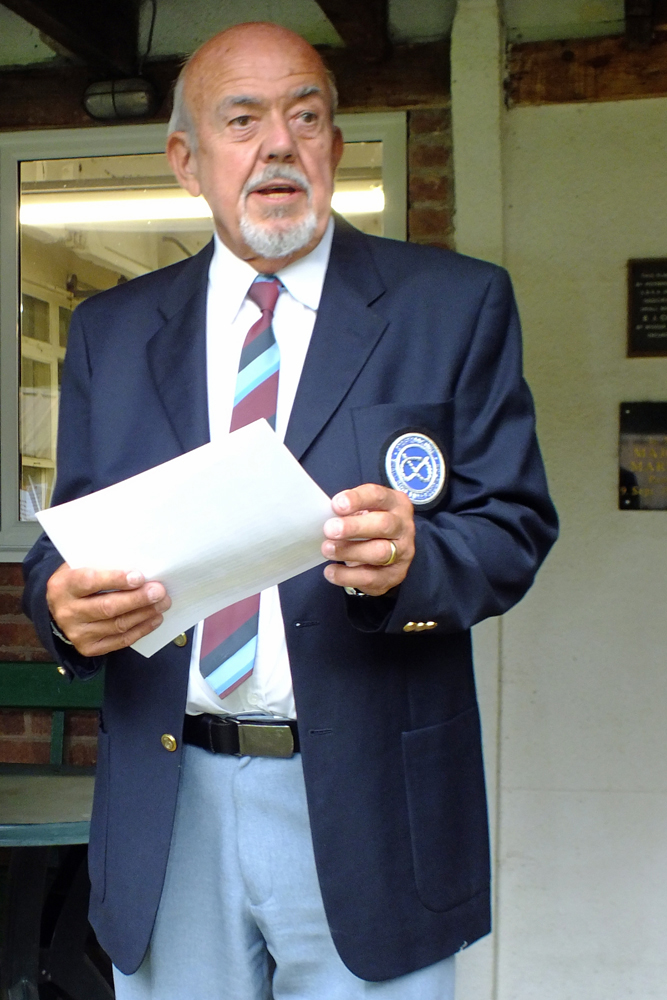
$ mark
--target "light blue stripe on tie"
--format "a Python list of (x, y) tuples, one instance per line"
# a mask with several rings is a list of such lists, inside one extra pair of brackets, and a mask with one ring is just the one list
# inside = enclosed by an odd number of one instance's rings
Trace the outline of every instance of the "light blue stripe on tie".
[(231, 686), (253, 668), (257, 644), (257, 636), (255, 635), (240, 649), (206, 677), (206, 681), (218, 694)]
[(234, 407), (250, 392), (273, 374), (279, 370), (280, 362), (279, 347), (275, 342), (272, 346), (238, 373), (234, 401)]

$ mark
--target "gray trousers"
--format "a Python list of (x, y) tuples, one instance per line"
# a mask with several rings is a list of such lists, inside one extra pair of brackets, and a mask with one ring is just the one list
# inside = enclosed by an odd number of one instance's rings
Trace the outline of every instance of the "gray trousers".
[(215, 755), (186, 745), (166, 880), (149, 951), (138, 972), (128, 977), (114, 969), (116, 1000), (369, 1000), (454, 1000), (454, 958), (447, 959), (420, 971), (383, 983), (366, 982), (353, 975), (342, 962), (334, 947), (325, 916), (315, 869), (300, 755), (287, 759)]

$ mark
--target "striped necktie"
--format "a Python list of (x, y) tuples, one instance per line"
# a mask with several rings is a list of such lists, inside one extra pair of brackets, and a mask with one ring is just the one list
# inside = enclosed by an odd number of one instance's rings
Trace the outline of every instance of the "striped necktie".
[[(273, 314), (282, 285), (277, 277), (260, 275), (254, 281), (247, 295), (261, 310), (261, 317), (249, 330), (243, 345), (237, 378), (230, 431), (233, 431), (263, 417), (275, 428), (280, 356), (272, 328)], [(257, 594), (231, 605), (204, 620), (200, 657), (200, 670), (207, 682), (222, 700), (252, 675), (256, 650), (260, 596)]]

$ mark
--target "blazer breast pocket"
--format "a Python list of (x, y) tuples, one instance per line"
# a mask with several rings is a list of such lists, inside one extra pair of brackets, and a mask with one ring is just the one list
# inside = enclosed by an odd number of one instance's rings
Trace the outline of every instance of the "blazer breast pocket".
[(374, 482), (400, 490), (409, 496), (418, 512), (425, 512), (443, 503), (447, 493), (452, 435), (453, 399), (441, 403), (429, 404), (381, 404), (365, 407), (356, 407), (351, 410), (362, 482)]

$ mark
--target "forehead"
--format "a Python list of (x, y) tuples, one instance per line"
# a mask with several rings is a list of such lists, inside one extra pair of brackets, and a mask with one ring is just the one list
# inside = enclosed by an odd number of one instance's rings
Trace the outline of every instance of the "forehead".
[(316, 53), (308, 45), (275, 44), (273, 40), (258, 38), (254, 44), (247, 40), (223, 46), (209, 53), (193, 70), (186, 84), (187, 101), (196, 113), (215, 110), (224, 98), (245, 95), (262, 99), (286, 98), (311, 86), (319, 89), (325, 100), (328, 96), (328, 84), (323, 67)]

